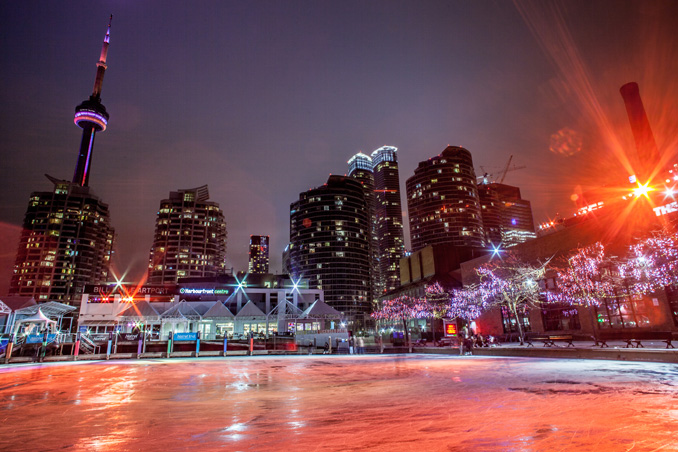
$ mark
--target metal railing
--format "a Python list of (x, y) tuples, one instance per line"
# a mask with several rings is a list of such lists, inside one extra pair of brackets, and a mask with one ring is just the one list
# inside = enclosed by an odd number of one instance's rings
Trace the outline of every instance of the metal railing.
[(96, 344), (88, 337), (84, 335), (80, 335), (80, 348), (84, 353), (94, 354), (98, 353), (100, 346)]

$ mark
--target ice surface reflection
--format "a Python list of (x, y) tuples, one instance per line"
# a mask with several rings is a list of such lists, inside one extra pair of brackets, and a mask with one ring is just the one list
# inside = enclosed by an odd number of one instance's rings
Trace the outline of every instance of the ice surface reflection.
[(523, 451), (578, 450), (678, 450), (674, 432), (678, 430), (678, 368), (671, 364), (505, 358), (413, 356), (271, 357), (64, 364), (0, 368), (0, 450), (54, 451), (58, 450), (91, 451), (186, 450), (191, 448), (254, 451), (283, 450), (460, 451), (506, 450)]

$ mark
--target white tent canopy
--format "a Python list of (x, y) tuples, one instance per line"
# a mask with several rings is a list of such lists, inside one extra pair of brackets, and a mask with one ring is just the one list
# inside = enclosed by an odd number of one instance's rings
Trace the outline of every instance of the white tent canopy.
[(28, 328), (25, 329), (30, 332), (37, 333), (45, 329), (50, 330), (52, 333), (56, 331), (57, 322), (46, 317), (43, 313), (41, 309), (38, 309), (36, 313), (32, 316), (16, 321), (14, 329), (14, 333), (18, 332), (21, 326), (24, 325)]
[(301, 315), (300, 318), (307, 319), (339, 319), (343, 317), (342, 313), (333, 308), (321, 300), (316, 300), (313, 304), (306, 309)]

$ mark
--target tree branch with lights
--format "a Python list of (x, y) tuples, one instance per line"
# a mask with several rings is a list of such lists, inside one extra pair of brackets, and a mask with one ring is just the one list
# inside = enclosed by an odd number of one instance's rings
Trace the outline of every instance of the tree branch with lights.
[(409, 343), (409, 334), (407, 322), (411, 319), (418, 318), (427, 318), (431, 316), (431, 311), (426, 304), (425, 299), (417, 298), (404, 295), (390, 300), (384, 300), (381, 304), (380, 308), (371, 314), (374, 319), (378, 320), (401, 321), (404, 328), (406, 343)]
[(618, 271), (619, 263), (608, 256), (602, 243), (597, 242), (592, 245), (577, 249), (561, 260), (556, 268), (557, 291), (546, 292), (548, 302), (563, 302), (568, 304), (589, 307), (596, 307), (600, 305), (601, 301), (606, 298), (612, 298), (620, 295), (620, 291), (624, 290), (623, 280)]
[(521, 318), (529, 309), (542, 303), (542, 296), (539, 281), (544, 279), (546, 267), (549, 261), (533, 263), (521, 259), (512, 253), (507, 253), (500, 261), (492, 262), (483, 265), (476, 269), (478, 279), (477, 283), (453, 291), (453, 300), (450, 311), (454, 315), (471, 320), (477, 317), (484, 311), (493, 306), (505, 306), (516, 319), (521, 345), (524, 344), (524, 331)]
[(671, 285), (678, 283), (678, 237), (671, 229), (668, 228), (654, 232), (650, 236), (638, 241), (630, 246), (629, 255), (625, 262), (618, 267), (621, 277), (627, 280), (633, 293), (646, 294), (651, 293)]

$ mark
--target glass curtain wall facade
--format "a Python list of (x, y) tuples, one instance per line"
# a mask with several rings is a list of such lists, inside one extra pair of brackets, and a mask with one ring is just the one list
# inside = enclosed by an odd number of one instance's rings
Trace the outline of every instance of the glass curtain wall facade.
[(377, 234), (376, 222), (375, 203), (373, 164), (371, 157), (363, 153), (359, 153), (350, 158), (348, 162), (349, 169), (348, 175), (358, 181), (362, 184), (368, 211), (368, 215), (370, 224), (369, 231), (370, 237), (370, 260), (371, 282), (371, 293), (374, 298), (383, 291), (384, 284), (379, 266), (379, 238)]
[(379, 285), (380, 295), (395, 289), (400, 286), (400, 278), (399, 261), (404, 255), (404, 242), (402, 212), (397, 154), (397, 148), (392, 146), (384, 146), (371, 153), (373, 166), (375, 203), (375, 211), (379, 277)]

